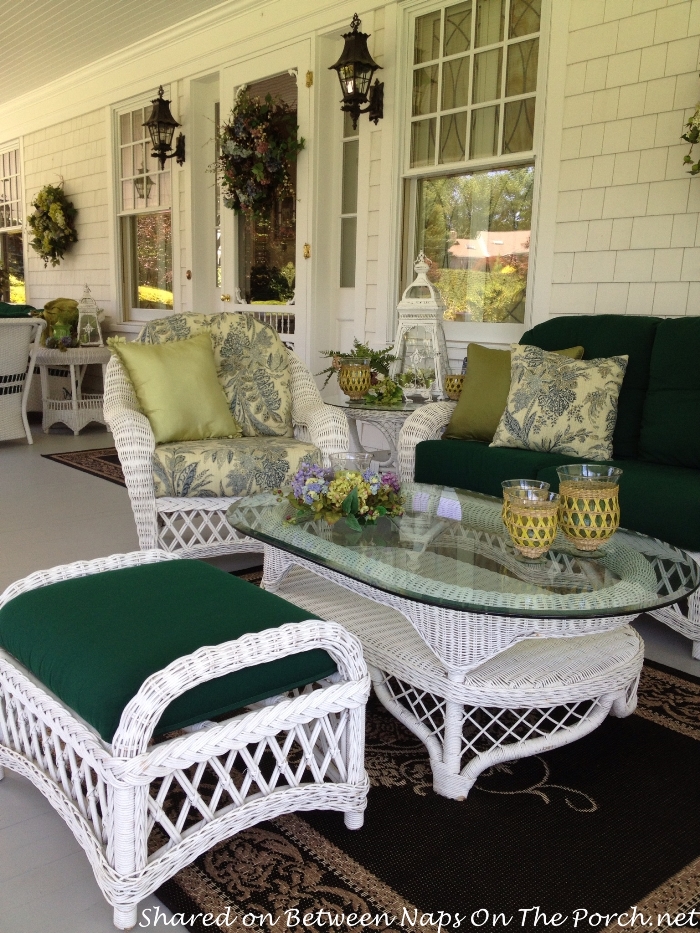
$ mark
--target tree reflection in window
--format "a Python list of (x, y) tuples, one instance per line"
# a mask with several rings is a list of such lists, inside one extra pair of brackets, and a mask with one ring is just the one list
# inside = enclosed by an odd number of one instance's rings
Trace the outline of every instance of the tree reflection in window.
[(533, 165), (519, 167), (421, 179), (417, 182), (416, 238), (415, 251), (423, 250), (432, 263), (429, 277), (436, 284), (447, 306), (445, 320), (502, 323), (522, 323), (524, 319), (532, 208)]

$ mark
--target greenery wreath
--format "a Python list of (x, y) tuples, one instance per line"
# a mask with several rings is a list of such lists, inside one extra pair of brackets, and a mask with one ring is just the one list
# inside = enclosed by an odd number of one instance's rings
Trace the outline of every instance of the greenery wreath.
[(28, 225), (34, 237), (30, 242), (31, 247), (43, 258), (45, 268), (50, 261), (52, 265), (57, 267), (70, 245), (79, 239), (74, 224), (74, 220), (77, 212), (72, 202), (68, 201), (63, 190), (63, 180), (59, 186), (45, 185), (38, 193), (32, 204), (34, 211), (28, 218)]
[(291, 168), (305, 142), (303, 138), (297, 138), (296, 112), (285, 102), (279, 99), (275, 100), (269, 94), (263, 99), (250, 97), (244, 88), (239, 93), (229, 119), (222, 127), (219, 138), (220, 154), (216, 163), (220, 172), (225, 206), (248, 215), (266, 214), (276, 200), (293, 193), (290, 177)]

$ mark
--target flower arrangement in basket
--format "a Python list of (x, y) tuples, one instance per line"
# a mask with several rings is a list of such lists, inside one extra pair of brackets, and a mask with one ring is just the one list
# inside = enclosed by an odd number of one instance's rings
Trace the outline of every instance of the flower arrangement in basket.
[(302, 464), (292, 479), (292, 488), (286, 498), (296, 511), (285, 519), (293, 524), (311, 520), (325, 519), (331, 525), (343, 518), (351, 529), (360, 531), (363, 525), (373, 524), (382, 516), (397, 516), (403, 514), (403, 502), (398, 478), (393, 474), (387, 473), (380, 475), (369, 468), (363, 471), (336, 469), (335, 473), (316, 464)]
[(43, 258), (45, 268), (50, 261), (53, 267), (59, 265), (70, 245), (79, 239), (74, 224), (74, 220), (77, 212), (73, 204), (65, 197), (62, 180), (60, 186), (46, 185), (38, 192), (32, 204), (34, 211), (27, 219), (28, 225), (34, 236), (29, 245)]
[(400, 383), (389, 376), (391, 364), (395, 362), (397, 358), (391, 352), (392, 346), (381, 350), (375, 350), (366, 345), (361, 343), (355, 338), (352, 349), (350, 353), (342, 353), (338, 351), (322, 351), (321, 355), (331, 359), (331, 365), (317, 374), (326, 376), (324, 389), (333, 375), (339, 373), (344, 363), (357, 359), (365, 359), (369, 361), (370, 375), (370, 387), (363, 397), (363, 401), (368, 404), (401, 404), (403, 400), (403, 393)]
[(304, 138), (297, 138), (296, 112), (285, 102), (279, 99), (275, 100), (269, 94), (263, 99), (249, 96), (244, 88), (238, 94), (229, 119), (222, 127), (219, 138), (220, 152), (217, 163), (220, 172), (225, 206), (250, 216), (267, 213), (277, 200), (294, 193), (290, 174), (298, 153), (304, 148)]

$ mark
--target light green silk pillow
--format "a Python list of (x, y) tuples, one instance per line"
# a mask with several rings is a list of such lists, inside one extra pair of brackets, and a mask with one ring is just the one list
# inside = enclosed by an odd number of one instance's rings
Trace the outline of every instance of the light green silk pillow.
[(116, 343), (113, 347), (129, 375), (142, 410), (150, 422), (157, 444), (223, 437), (241, 437), (241, 429), (231, 413), (222, 387), (218, 379), (211, 339), (208, 333), (200, 333), (192, 338), (160, 344)]
[[(491, 442), (507, 403), (511, 380), (511, 351), (488, 348), (471, 342), (467, 349), (467, 368), (461, 394), (445, 432), (445, 437)], [(581, 359), (585, 348), (578, 346), (554, 352), (575, 359)]]

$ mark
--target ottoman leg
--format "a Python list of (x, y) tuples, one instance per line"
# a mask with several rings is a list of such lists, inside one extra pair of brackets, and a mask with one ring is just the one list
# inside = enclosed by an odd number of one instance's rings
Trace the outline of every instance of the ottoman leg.
[(138, 917), (138, 905), (128, 907), (120, 906), (114, 908), (113, 917), (114, 926), (118, 929), (123, 930), (131, 930), (136, 926)]
[(356, 830), (362, 828), (364, 821), (364, 811), (346, 811), (344, 815), (344, 822), (347, 829), (352, 830)]

